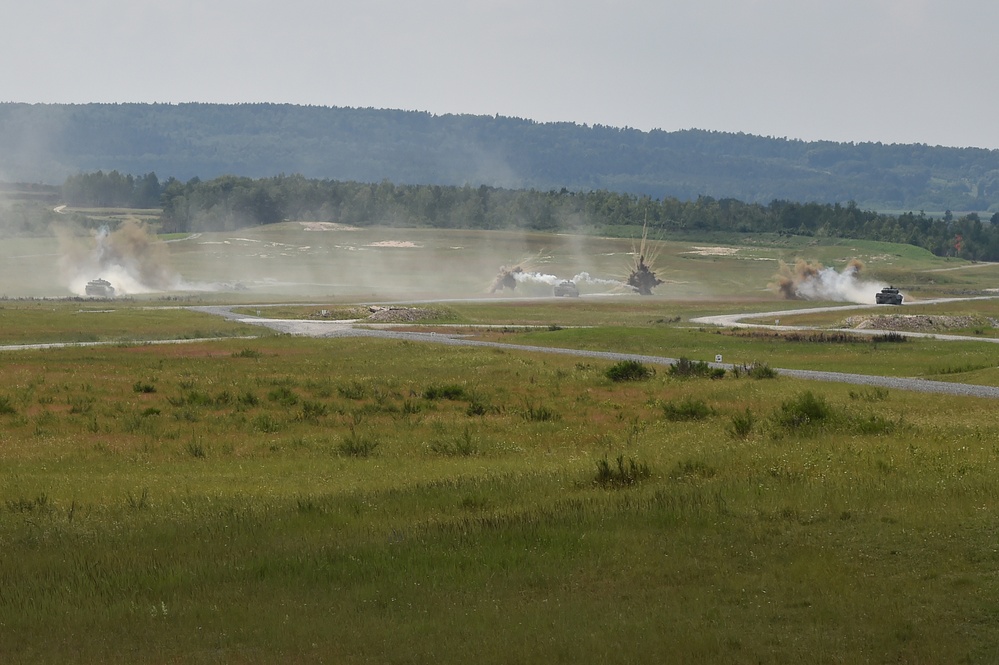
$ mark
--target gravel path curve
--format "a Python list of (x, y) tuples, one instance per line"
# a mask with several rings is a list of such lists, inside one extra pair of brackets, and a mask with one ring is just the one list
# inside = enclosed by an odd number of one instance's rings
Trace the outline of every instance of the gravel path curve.
[[(432, 333), (399, 332), (355, 327), (360, 321), (309, 321), (252, 317), (232, 313), (231, 308), (220, 306), (190, 308), (195, 310), (218, 315), (242, 323), (260, 325), (282, 333), (323, 338), (338, 337), (371, 337), (467, 347), (485, 347), (586, 357), (615, 361), (634, 360), (653, 365), (667, 366), (676, 363), (678, 359), (660, 356), (511, 344), (466, 339), (456, 336)], [(920, 392), (999, 399), (999, 387), (916, 379), (809, 370), (776, 369), (779, 375), (809, 380), (846, 383)], [(694, 322), (736, 326), (738, 318), (769, 316), (765, 313), (737, 315), (734, 325), (731, 317), (704, 317)], [(713, 367), (730, 370), (734, 365), (722, 363), (708, 363)], [(978, 341), (998, 341), (979, 338), (969, 338)], [(842, 309), (856, 309), (855, 305)], [(788, 315), (788, 310), (777, 314)], [(877, 331), (867, 331), (877, 335)], [(934, 335), (938, 339), (944, 336)]]

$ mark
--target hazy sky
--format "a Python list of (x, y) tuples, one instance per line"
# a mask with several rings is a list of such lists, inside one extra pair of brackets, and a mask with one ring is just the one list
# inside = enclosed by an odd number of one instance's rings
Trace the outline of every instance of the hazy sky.
[(63, 103), (110, 102), (264, 102), (418, 110), (436, 113), (498, 114), (532, 119), (668, 130), (695, 128), (804, 139), (999, 148), (999, 2), (988, 0), (254, 0), (8, 0), (0, 5), (0, 101)]

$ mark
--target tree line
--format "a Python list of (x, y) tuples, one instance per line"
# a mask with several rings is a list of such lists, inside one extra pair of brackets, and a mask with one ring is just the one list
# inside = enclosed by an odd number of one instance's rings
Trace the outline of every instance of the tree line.
[(769, 233), (864, 239), (909, 244), (927, 249), (937, 255), (984, 261), (999, 261), (999, 212), (984, 220), (976, 213), (931, 217), (922, 212), (894, 215), (865, 210), (852, 203), (841, 205), (774, 200), (766, 205), (704, 196), (688, 201), (673, 197), (656, 198), (603, 190), (587, 192), (501, 188), (485, 186), (398, 185), (387, 181), (376, 183), (310, 179), (300, 175), (259, 178), (224, 176), (203, 181), (195, 177), (185, 183), (171, 177), (161, 184), (154, 173), (139, 177), (99, 172), (69, 177), (63, 189), (63, 200), (73, 206), (128, 206), (139, 200), (147, 208), (155, 197), (162, 209), (162, 232), (226, 231), (289, 220), (330, 221), (356, 226), (387, 225), (456, 228), (627, 233), (628, 228), (645, 225), (662, 234), (721, 232), (746, 234)]
[(0, 152), (4, 161), (4, 177), (24, 182), (61, 183), (69, 175), (113, 167), (128, 173), (170, 173), (184, 181), (196, 176), (207, 179), (229, 174), (258, 178), (283, 173), (352, 182), (455, 186), (483, 184), (497, 188), (588, 191), (603, 190), (694, 201), (700, 195), (764, 204), (777, 200), (846, 204), (850, 200), (869, 210), (977, 211), (984, 216), (999, 210), (999, 150), (903, 144), (810, 141), (701, 130), (663, 131), (558, 122), (543, 122), (500, 116), (458, 115), (379, 109), (317, 107), (280, 104), (34, 104), (0, 103)]

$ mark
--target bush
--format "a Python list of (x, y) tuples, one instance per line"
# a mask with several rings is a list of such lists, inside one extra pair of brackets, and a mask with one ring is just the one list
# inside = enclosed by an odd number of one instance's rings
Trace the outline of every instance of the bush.
[(144, 383), (140, 381), (133, 384), (133, 391), (137, 393), (146, 394), (150, 394), (157, 392), (155, 386), (149, 383)]
[(647, 380), (655, 374), (654, 370), (635, 360), (626, 360), (617, 363), (606, 370), (605, 375), (614, 382)]
[(909, 337), (901, 333), (892, 331), (886, 333), (873, 336), (872, 341), (876, 343), (882, 342), (885, 343), (904, 343), (908, 341)]
[[(708, 363), (704, 361), (692, 361), (686, 358), (681, 357), (678, 361), (670, 366), (668, 372), (669, 376), (677, 378), (711, 377), (716, 378), (716, 371), (712, 369)], [(721, 375), (724, 375), (725, 370), (721, 369)]]
[(522, 414), (525, 419), (532, 422), (552, 422), (560, 420), (561, 416), (556, 412), (549, 408), (543, 405), (535, 407), (532, 402), (527, 402), (524, 410)]
[(751, 433), (755, 424), (755, 418), (748, 406), (744, 413), (737, 413), (732, 416), (729, 431), (730, 435), (734, 438), (747, 438)]
[(13, 405), (11, 399), (7, 396), (0, 396), (0, 415), (13, 415), (17, 413), (16, 409)]
[(772, 379), (778, 376), (777, 372), (766, 363), (752, 363), (733, 367), (733, 373), (737, 378), (743, 375), (756, 379)]
[(806, 391), (796, 398), (783, 403), (775, 415), (775, 420), (777, 424), (788, 429), (820, 423), (831, 420), (834, 414), (832, 409), (823, 398), (815, 395), (810, 391)]
[(285, 386), (280, 386), (268, 392), (268, 399), (271, 401), (277, 402), (283, 406), (288, 407), (296, 405), (299, 399), (297, 394)]
[(634, 459), (630, 459), (625, 463), (623, 455), (619, 455), (616, 459), (616, 465), (612, 466), (605, 457), (597, 462), (597, 472), (594, 479), (594, 485), (605, 488), (619, 488), (634, 485), (650, 476), (651, 472), (647, 464), (637, 464)]
[(345, 456), (361, 458), (369, 458), (380, 443), (374, 437), (357, 434), (352, 427), (350, 433), (343, 438), (338, 447), (338, 451), (341, 455)]
[(440, 386), (432, 386), (427, 388), (424, 393), (424, 398), (430, 400), (438, 400), (445, 399), (455, 401), (469, 399), (463, 387), (456, 384), (448, 384)]
[(689, 397), (689, 396), (678, 402), (670, 402), (663, 405), (663, 412), (667, 420), (674, 421), (681, 421), (702, 420), (713, 414), (714, 410), (710, 407), (702, 400)]
[(478, 451), (470, 431), (466, 426), (461, 437), (453, 441), (436, 441), (430, 444), (430, 450), (439, 455), (450, 457), (466, 457), (475, 455)]

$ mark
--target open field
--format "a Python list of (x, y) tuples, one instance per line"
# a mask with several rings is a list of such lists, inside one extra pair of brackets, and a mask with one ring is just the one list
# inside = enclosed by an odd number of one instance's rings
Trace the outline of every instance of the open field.
[[(667, 282), (651, 297), (588, 293), (578, 299), (551, 299), (549, 286), (523, 284), (506, 300), (483, 294), (499, 266), (533, 255), (552, 276), (609, 275), (627, 268), (628, 240), (485, 234), (393, 229), (320, 232), (283, 226), (169, 243), (171, 265), (187, 284), (243, 284), (243, 289), (152, 294), (112, 301), (12, 300), (0, 302), (4, 342), (114, 340), (116, 346), (0, 352), (0, 649), (11, 662), (359, 663), (656, 662), (990, 662), (997, 652), (995, 514), (999, 506), (992, 470), (999, 461), (999, 414), (995, 401), (734, 373), (682, 376), (661, 366), (646, 377), (622, 381), (613, 362), (521, 350), (447, 347), (393, 339), (293, 337), (175, 307), (228, 301), (261, 316), (351, 318), (368, 303), (444, 296), (461, 299), (427, 304), (436, 314), (406, 326), (531, 345), (623, 351), (730, 362), (999, 384), (995, 345), (938, 341), (802, 340), (690, 325), (696, 316), (801, 308), (766, 289), (778, 263), (810, 248), (826, 265), (842, 265), (859, 253), (918, 284), (924, 272), (950, 263), (900, 248), (794, 240), (709, 254), (719, 244), (666, 242), (659, 256)], [(996, 288), (986, 267), (942, 272), (922, 296)], [(140, 342), (161, 338), (261, 336), (157, 346)], [(59, 295), (41, 274), (37, 295)], [(976, 306), (958, 302), (939, 311), (961, 314)], [(384, 241), (411, 242), (419, 247), (369, 246)]]

